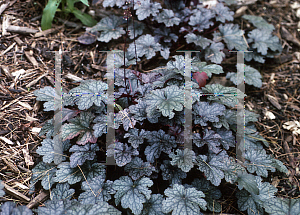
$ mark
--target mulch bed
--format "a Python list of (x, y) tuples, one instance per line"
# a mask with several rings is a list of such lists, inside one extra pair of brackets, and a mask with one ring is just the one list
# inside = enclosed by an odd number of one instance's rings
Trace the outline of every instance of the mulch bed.
[[(41, 189), (37, 190), (33, 193), (29, 193), (29, 183), (33, 166), (41, 160), (40, 156), (35, 152), (43, 139), (36, 133), (46, 120), (53, 117), (52, 113), (43, 112), (42, 103), (35, 100), (34, 90), (48, 86), (54, 87), (54, 62), (55, 51), (60, 49), (64, 51), (62, 65), (63, 76), (62, 86), (65, 92), (78, 85), (75, 81), (79, 79), (103, 79), (106, 70), (105, 59), (106, 54), (98, 51), (117, 49), (123, 49), (124, 43), (121, 39), (108, 44), (100, 43), (89, 45), (83, 45), (78, 42), (77, 38), (85, 32), (79, 22), (71, 18), (63, 24), (64, 21), (54, 24), (52, 29), (45, 31), (40, 30), (41, 13), (44, 7), (39, 1), (25, 0), (11, 0), (0, 3), (1, 26), (0, 31), (0, 149), (0, 178), (5, 184), (6, 196), (0, 198), (0, 202), (13, 201), (33, 208), (47, 198), (47, 193)], [(235, 7), (234, 11), (243, 6), (247, 14), (262, 16), (276, 27), (276, 35), (282, 40), (283, 50), (281, 55), (273, 59), (267, 59), (264, 64), (253, 62), (245, 62), (260, 71), (263, 77), (263, 85), (262, 89), (246, 86), (246, 92), (247, 96), (245, 102), (246, 108), (260, 114), (261, 118), (256, 124), (262, 136), (269, 141), (268, 153), (272, 154), (289, 168), (289, 177), (284, 177), (277, 173), (271, 173), (270, 182), (279, 189), (278, 196), (296, 198), (300, 196), (299, 184), (300, 170), (299, 172), (300, 150), (299, 135), (294, 134), (289, 130), (283, 128), (285, 122), (291, 122), (300, 121), (300, 79), (299, 66), (300, 54), (299, 49), (300, 45), (298, 28), (300, 28), (296, 14), (297, 9), (291, 8), (292, 1), (273, 1), (266, 2), (259, 1)], [(232, 55), (229, 59), (224, 60), (221, 65), (226, 69), (235, 71), (236, 56)], [(139, 71), (151, 70), (150, 63), (154, 68), (164, 61), (158, 57), (157, 65), (145, 60), (140, 62)], [(99, 6), (90, 6), (91, 10), (99, 11)], [(237, 23), (243, 26), (247, 27), (247, 23)], [(230, 200), (223, 205), (230, 206)], [(239, 214), (237, 209), (229, 210)], [(237, 13), (236, 19), (242, 15)], [(73, 22), (74, 27), (70, 27)], [(300, 124), (298, 128), (300, 134)]]

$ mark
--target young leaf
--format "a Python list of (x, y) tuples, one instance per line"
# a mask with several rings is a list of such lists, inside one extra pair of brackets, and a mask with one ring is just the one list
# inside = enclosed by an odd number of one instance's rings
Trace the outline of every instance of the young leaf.
[(129, 177), (130, 175), (133, 180), (136, 180), (141, 177), (144, 176), (149, 176), (153, 173), (152, 172), (156, 170), (154, 166), (153, 166), (148, 162), (143, 162), (143, 161), (141, 158), (137, 157), (134, 158), (133, 158), (131, 162), (126, 165), (124, 170), (128, 172), (129, 172)]
[(168, 86), (167, 88), (155, 90), (146, 96), (146, 101), (147, 105), (149, 105), (146, 110), (148, 114), (149, 110), (153, 108), (158, 108), (160, 112), (161, 111), (163, 116), (168, 117), (171, 119), (173, 118), (175, 114), (172, 110), (179, 111), (183, 110), (184, 101), (183, 90), (180, 89), (176, 86)]
[(94, 143), (96, 143), (97, 139), (94, 135), (93, 135), (91, 127), (90, 129), (90, 124), (93, 120), (94, 116), (91, 112), (81, 112), (80, 117), (77, 117), (69, 121), (72, 123), (63, 124), (62, 128), (62, 132), (61, 136), (63, 141), (64, 141), (68, 139), (72, 139), (80, 134), (79, 139), (76, 144), (83, 145), (84, 145), (89, 142)]
[(197, 82), (199, 86), (199, 88), (201, 88), (205, 86), (206, 85), (206, 81), (208, 78), (207, 74), (204, 72), (199, 73), (201, 72), (195, 72), (194, 74), (193, 72), (193, 77)]
[(75, 103), (81, 111), (89, 108), (94, 104), (100, 107), (106, 104), (107, 96), (104, 91), (107, 90), (108, 85), (107, 84), (100, 81), (91, 80), (87, 80), (82, 82), (79, 86), (74, 88), (70, 90), (66, 98), (64, 98), (65, 102), (69, 104)]
[(161, 9), (162, 8), (160, 3), (156, 2), (153, 3), (148, 0), (141, 0), (140, 3), (141, 4), (136, 4), (135, 3), (134, 8), (136, 11), (136, 15), (138, 16), (138, 20), (143, 20), (152, 14), (153, 16), (157, 16), (155, 15), (160, 11), (157, 9)]
[(164, 192), (164, 194), (168, 197), (163, 201), (162, 208), (164, 213), (168, 213), (172, 211), (172, 215), (178, 215), (176, 214), (187, 215), (199, 215), (203, 214), (200, 211), (199, 207), (204, 210), (206, 210), (206, 205), (207, 205), (206, 201), (202, 198), (200, 198), (205, 196), (202, 191), (198, 191), (194, 188), (189, 188), (185, 189), (183, 185), (174, 184), (172, 188), (167, 188)]
[(117, 205), (121, 202), (122, 207), (125, 208), (129, 208), (132, 210), (133, 214), (137, 215), (141, 213), (143, 208), (143, 203), (145, 203), (147, 199), (151, 199), (151, 192), (153, 192), (147, 188), (150, 187), (154, 184), (153, 183), (149, 178), (145, 177), (133, 182), (132, 181), (128, 176), (121, 176), (120, 179), (114, 181), (112, 188), (117, 191), (115, 195), (115, 204)]
[(174, 17), (174, 12), (171, 10), (167, 9), (163, 9), (163, 11), (156, 16), (155, 15), (155, 20), (159, 21), (157, 22), (159, 23), (163, 23), (167, 26), (165, 27), (170, 27), (174, 25), (178, 25), (180, 23), (180, 19), (178, 17)]
[(77, 9), (73, 9), (72, 12), (75, 16), (78, 19), (85, 25), (89, 27), (91, 27), (97, 24), (97, 21), (93, 19), (93, 17), (91, 15), (84, 13), (81, 11)]
[(75, 168), (78, 164), (80, 166), (87, 160), (92, 160), (94, 159), (96, 155), (96, 151), (99, 151), (99, 146), (96, 144), (92, 144), (90, 145), (89, 143), (83, 146), (74, 145), (70, 148), (69, 152), (73, 152), (70, 157), (70, 166), (71, 168)]
[(173, 153), (173, 152), (169, 154), (169, 157), (173, 160), (169, 163), (174, 166), (177, 165), (182, 171), (187, 172), (188, 172), (193, 168), (195, 159), (196, 157), (194, 151), (187, 148), (183, 150), (177, 149), (176, 151), (177, 155)]
[(114, 194), (115, 192), (112, 188), (112, 186), (113, 182), (108, 180), (106, 183), (104, 178), (100, 174), (100, 176), (94, 178), (88, 181), (84, 181), (81, 186), (82, 188), (85, 192), (81, 193), (78, 198), (79, 201), (83, 204), (95, 204), (98, 202), (102, 202), (102, 201), (106, 202), (110, 200), (111, 198), (111, 194)]

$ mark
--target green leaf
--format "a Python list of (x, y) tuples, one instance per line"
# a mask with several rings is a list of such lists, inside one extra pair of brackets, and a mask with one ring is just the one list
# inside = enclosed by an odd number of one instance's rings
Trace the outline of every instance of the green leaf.
[(45, 190), (49, 190), (55, 182), (54, 177), (57, 170), (55, 165), (47, 164), (41, 161), (32, 169), (32, 173), (31, 184), (34, 184), (40, 180), (42, 180), (41, 183), (41, 184)]
[(96, 143), (97, 139), (98, 138), (93, 135), (93, 132), (91, 128), (90, 129), (90, 124), (93, 120), (94, 116), (91, 112), (81, 112), (80, 117), (77, 117), (69, 121), (72, 123), (63, 124), (62, 128), (62, 132), (61, 136), (63, 141), (67, 140), (68, 139), (72, 139), (80, 134), (79, 139), (76, 144), (83, 145), (84, 145), (89, 142), (94, 143)]
[(200, 46), (204, 49), (212, 43), (212, 41), (204, 37), (197, 35), (194, 34), (194, 33), (190, 33), (184, 36), (186, 38), (186, 42), (189, 43), (194, 43), (198, 46)]
[(170, 162), (172, 166), (177, 165), (181, 170), (185, 172), (189, 172), (193, 167), (194, 166), (193, 162), (195, 161), (195, 155), (194, 151), (187, 148), (183, 150), (178, 149), (176, 150), (177, 154), (174, 154), (173, 152), (168, 156), (173, 160)]
[(165, 88), (152, 91), (146, 97), (146, 102), (148, 106), (146, 110), (148, 114), (148, 111), (153, 108), (158, 108), (160, 112), (161, 111), (163, 116), (168, 117), (171, 119), (173, 118), (175, 114), (172, 110), (179, 111), (183, 110), (184, 101), (184, 97), (183, 90), (180, 89), (176, 86), (169, 86)]
[(123, 29), (123, 27), (119, 27), (122, 23), (122, 18), (114, 15), (110, 16), (108, 16), (104, 18), (93, 27), (88, 32), (101, 31), (101, 33), (99, 37), (97, 38), (98, 40), (99, 41), (108, 43), (111, 39), (118, 39), (121, 35), (126, 33)]
[(260, 29), (268, 30), (271, 31), (272, 31), (276, 28), (271, 24), (270, 24), (263, 19), (263, 18), (259, 16), (249, 15), (244, 15), (241, 17), (249, 21), (250, 22), (256, 27)]
[(143, 20), (152, 14), (153, 16), (157, 16), (155, 15), (160, 11), (157, 9), (161, 9), (162, 8), (160, 3), (156, 2), (153, 3), (148, 0), (141, 0), (140, 3), (141, 4), (136, 4), (135, 3), (134, 8), (136, 11), (136, 15), (138, 16), (138, 20)]
[(263, 204), (270, 199), (272, 199), (276, 196), (273, 195), (277, 192), (277, 190), (274, 186), (267, 182), (262, 182), (262, 181), (261, 177), (257, 176), (255, 177), (257, 185), (257, 186), (259, 190), (259, 194), (257, 195), (253, 193), (249, 193), (249, 192), (245, 190), (237, 191), (236, 195), (238, 199), (238, 203), (237, 201), (240, 210), (243, 211), (247, 210), (248, 214), (251, 215), (264, 214), (263, 211)]
[(212, 64), (208, 65), (207, 64), (206, 62), (201, 62), (198, 60), (193, 60), (192, 63), (192, 71), (195, 72), (205, 72), (209, 78), (213, 75), (211, 74), (219, 74), (224, 73), (222, 66), (216, 64)]
[(202, 89), (204, 93), (211, 93), (216, 95), (214, 96), (209, 96), (208, 99), (209, 100), (215, 101), (219, 103), (223, 104), (230, 107), (235, 107), (238, 103), (239, 101), (237, 100), (243, 98), (247, 95), (243, 93), (238, 89), (233, 87), (225, 87), (219, 84), (213, 84), (211, 85), (207, 85), (204, 87)]
[(121, 201), (121, 204), (124, 209), (129, 208), (132, 210), (133, 214), (137, 215), (141, 213), (143, 208), (143, 203), (145, 203), (147, 199), (151, 199), (151, 192), (153, 192), (147, 188), (150, 187), (154, 184), (153, 183), (149, 178), (145, 177), (133, 182), (132, 181), (128, 176), (121, 176), (119, 180), (115, 180), (113, 184), (112, 188), (118, 192), (115, 195), (115, 202), (117, 206)]
[(262, 77), (258, 70), (255, 69), (247, 65), (245, 65), (244, 76), (239, 76), (239, 80), (237, 80), (237, 74), (233, 72), (231, 72), (227, 73), (226, 78), (228, 79), (229, 77), (231, 81), (236, 85), (238, 85), (244, 82), (244, 80), (247, 84), (252, 85), (256, 87), (261, 88), (262, 86)]
[(224, 48), (224, 44), (220, 42), (216, 43), (217, 42), (212, 42), (210, 46), (209, 47), (205, 49), (205, 60), (209, 60), (214, 63), (220, 64), (225, 56), (225, 55), (222, 51)]
[(170, 27), (174, 25), (178, 25), (180, 23), (180, 19), (178, 17), (174, 17), (174, 12), (171, 10), (167, 9), (163, 9), (163, 11), (157, 15), (156, 14), (155, 18), (158, 22), (159, 23), (163, 23), (167, 26), (165, 27)]
[(31, 210), (27, 207), (23, 205), (24, 206), (19, 205), (18, 207), (15, 202), (8, 201), (4, 203), (3, 203), (0, 208), (1, 210), (1, 215), (31, 215), (33, 214)]
[[(49, 138), (42, 140), (42, 146), (39, 146), (36, 151), (39, 155), (43, 155), (43, 161), (46, 163), (52, 163), (50, 162), (54, 161), (55, 154), (54, 153), (54, 141), (51, 139), (47, 139)], [(66, 151), (68, 149), (69, 145), (69, 140), (68, 140), (61, 143), (59, 144), (62, 144), (64, 149), (62, 150)], [(62, 159), (65, 160), (65, 156), (62, 156)]]
[(77, 18), (85, 25), (89, 27), (91, 27), (97, 24), (97, 21), (93, 19), (93, 17), (88, 14), (84, 13), (83, 13), (79, 10), (78, 9), (74, 9), (73, 11), (72, 9), (72, 12), (75, 16)]
[(0, 180), (0, 197), (3, 197), (5, 194), (4, 190), (3, 192), (4, 184), (2, 182), (2, 180)]
[(139, 37), (136, 41), (131, 43), (128, 48), (127, 51), (129, 54), (135, 56), (135, 49), (136, 51), (137, 57), (141, 57), (145, 55), (147, 59), (150, 59), (155, 56), (157, 51), (161, 51), (162, 47), (160, 44), (155, 42), (155, 38), (151, 35), (150, 34), (146, 34)]
[(88, 181), (84, 181), (81, 186), (82, 188), (85, 192), (81, 193), (78, 198), (79, 201), (84, 204), (95, 204), (98, 202), (104, 201), (106, 202), (110, 200), (111, 198), (111, 194), (114, 194), (115, 192), (112, 188), (112, 186), (113, 182), (108, 180), (109, 181), (105, 182), (105, 177), (104, 179), (102, 175), (99, 176), (94, 178)]
[(271, 215), (293, 215), (300, 214), (300, 199), (284, 199), (276, 197), (277, 198), (274, 198), (270, 199), (263, 204), (267, 213), (268, 213)]
[(185, 189), (183, 185), (174, 184), (172, 188), (167, 188), (164, 192), (164, 194), (168, 197), (163, 201), (162, 208), (164, 213), (168, 213), (172, 211), (172, 215), (201, 215), (200, 208), (201, 208), (206, 211), (206, 205), (207, 205), (206, 201), (202, 198), (200, 198), (205, 196), (202, 191), (199, 191), (194, 188), (189, 188)]
[(53, 19), (55, 14), (58, 7), (61, 2), (61, 0), (49, 0), (45, 8), (44, 8), (41, 22), (41, 26), (43, 31), (51, 28)]
[(270, 156), (266, 154), (265, 150), (250, 150), (252, 149), (245, 151), (245, 160), (246, 158), (245, 164), (249, 172), (252, 173), (256, 172), (257, 175), (265, 177), (268, 177), (268, 170), (270, 170), (274, 173), (276, 169), (275, 168), (273, 165), (273, 160)]
[(89, 6), (88, 0), (80, 0), (80, 2), (81, 2), (87, 6), (88, 8)]
[(70, 157), (70, 167), (73, 168), (77, 166), (77, 165), (81, 166), (86, 160), (92, 160), (94, 159), (96, 155), (96, 151), (99, 151), (99, 146), (96, 144), (92, 144), (90, 145), (89, 143), (83, 146), (74, 145), (70, 148), (69, 152), (73, 152)]
[(108, 86), (107, 84), (102, 82), (103, 81), (90, 80), (86, 80), (81, 83), (78, 87), (74, 88), (69, 91), (68, 95), (64, 95), (64, 100), (66, 103), (66, 105), (72, 105), (73, 103), (77, 104), (79, 109), (82, 110), (90, 108), (94, 103), (97, 106), (102, 107), (107, 101), (107, 96), (105, 92), (103, 91), (107, 90)]
[(221, 212), (221, 204), (215, 200), (222, 198), (221, 197), (221, 191), (215, 187), (210, 185), (209, 181), (203, 178), (199, 179), (197, 178), (192, 182), (192, 186), (196, 188), (197, 190), (202, 191), (205, 195), (205, 197), (204, 198), (207, 203), (207, 207), (210, 211), (215, 212)]
[(55, 100), (60, 101), (61, 97), (60, 99), (57, 95), (56, 97), (55, 89), (51, 87), (47, 86), (46, 87), (34, 91), (34, 95), (37, 97), (36, 100), (41, 101), (47, 101), (44, 104), (44, 111), (50, 111), (55, 110)]
[(238, 184), (238, 188), (241, 190), (243, 188), (247, 190), (247, 191), (256, 195), (260, 194), (259, 193), (258, 184), (257, 186), (256, 180), (254, 175), (243, 172), (241, 172), (239, 173), (238, 174), (237, 180)]
[(129, 172), (129, 177), (130, 175), (133, 180), (136, 180), (141, 177), (144, 176), (150, 176), (154, 170), (155, 172), (156, 170), (154, 166), (153, 166), (148, 162), (143, 162), (143, 161), (141, 158), (137, 157), (134, 158), (133, 158), (131, 162), (126, 165), (124, 169), (127, 172)]
[(257, 48), (257, 52), (261, 53), (262, 55), (266, 55), (267, 53), (268, 48), (269, 48), (273, 51), (279, 50), (277, 51), (281, 52), (282, 50), (282, 48), (278, 37), (276, 36), (272, 36), (271, 32), (267, 31), (264, 29), (256, 29), (251, 31), (250, 31), (248, 35), (249, 39), (248, 43), (249, 42), (255, 42), (252, 45), (253, 48)]
[(70, 200), (75, 192), (75, 190), (73, 189), (69, 189), (70, 187), (71, 186), (67, 183), (63, 183), (59, 184), (56, 184), (56, 188), (51, 190), (50, 197), (51, 200), (48, 201), (59, 200)]
[(101, 175), (105, 178), (105, 166), (99, 163), (90, 164), (89, 162), (84, 163), (81, 167), (71, 168), (69, 162), (62, 162), (62, 163), (58, 165), (58, 169), (56, 173), (55, 181), (60, 183), (67, 182), (70, 184), (74, 184), (83, 180), (90, 180), (95, 177)]
[(220, 32), (218, 33), (215, 32), (213, 35), (214, 35), (214, 41), (217, 42), (221, 41), (222, 39), (226, 42), (228, 49), (232, 50), (232, 49), (236, 48), (238, 50), (247, 50), (247, 45), (243, 37), (244, 33), (244, 31), (243, 30), (239, 30), (239, 25), (229, 24), (223, 24), (225, 25), (220, 25), (219, 28)]
[(224, 150), (217, 155), (215, 154), (210, 154), (208, 157), (204, 155), (198, 155), (196, 159), (197, 159), (198, 164), (197, 165), (199, 166), (199, 170), (204, 173), (208, 181), (209, 179), (213, 185), (218, 186), (220, 185), (221, 181), (224, 177), (224, 174), (223, 169), (225, 168), (224, 163), (227, 159), (228, 161), (228, 156)]
[(145, 201), (144, 205), (143, 210), (141, 214), (142, 215), (165, 215), (162, 211), (162, 207), (161, 207), (163, 199), (163, 196), (160, 194), (152, 194), (150, 199)]

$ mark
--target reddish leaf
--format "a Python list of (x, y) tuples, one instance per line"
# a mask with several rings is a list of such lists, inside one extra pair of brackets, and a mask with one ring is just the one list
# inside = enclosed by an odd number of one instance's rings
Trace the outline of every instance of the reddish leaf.
[(193, 74), (193, 78), (197, 81), (200, 88), (205, 86), (206, 84), (206, 79), (208, 79), (208, 77), (206, 73), (204, 72), (199, 73), (201, 72), (199, 72), (197, 72)]

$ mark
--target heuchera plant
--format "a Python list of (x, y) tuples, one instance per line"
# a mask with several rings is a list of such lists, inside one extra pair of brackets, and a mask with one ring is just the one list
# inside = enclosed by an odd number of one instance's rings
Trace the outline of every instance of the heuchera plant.
[[(218, 187), (227, 182), (238, 188), (235, 193), (239, 210), (249, 214), (299, 214), (299, 200), (285, 200), (275, 197), (277, 189), (268, 182), (264, 182), (270, 172), (280, 171), (287, 174), (287, 169), (282, 163), (266, 153), (264, 146), (268, 146), (268, 142), (258, 134), (254, 124), (258, 119), (258, 115), (245, 109), (245, 162), (237, 161), (230, 152), (235, 149), (237, 126), (237, 112), (233, 108), (245, 94), (233, 87), (226, 87), (219, 84), (206, 85), (206, 80), (224, 72), (220, 65), (225, 55), (222, 51), (226, 45), (228, 49), (247, 50), (247, 45), (243, 36), (248, 35), (247, 41), (254, 52), (245, 53), (245, 61), (255, 60), (264, 63), (264, 57), (272, 57), (276, 52), (280, 53), (281, 46), (277, 37), (272, 35), (274, 27), (259, 17), (246, 15), (242, 17), (257, 27), (246, 34), (236, 25), (226, 22), (233, 21), (233, 12), (225, 6), (235, 1), (229, 0), (221, 0), (214, 6), (208, 7), (201, 3), (186, 8), (183, 1), (164, 1), (164, 4), (148, 0), (142, 0), (138, 2), (119, 0), (103, 0), (103, 7), (117, 7), (131, 10), (138, 20), (124, 29), (124, 19), (115, 15), (101, 19), (99, 23), (87, 31), (98, 32), (97, 41), (108, 42), (125, 34), (132, 40), (126, 52), (115, 54), (115, 135), (115, 146), (107, 149), (107, 156), (113, 156), (116, 162), (116, 171), (122, 175), (117, 179), (113, 179), (107, 172), (108, 167), (102, 164), (105, 160), (105, 155), (100, 156), (100, 151), (106, 149), (105, 140), (107, 132), (107, 84), (99, 80), (85, 80), (69, 92), (69, 96), (63, 96), (61, 139), (54, 132), (53, 118), (46, 122), (39, 134), (47, 136), (36, 150), (44, 159), (32, 169), (31, 185), (41, 180), (41, 186), (46, 190), (51, 190), (50, 200), (35, 210), (39, 214), (87, 214), (182, 215), (199, 215), (204, 211), (221, 212), (222, 191)], [(170, 49), (183, 34), (186, 42), (196, 45), (194, 49), (202, 52), (192, 58), (192, 94), (193, 144), (192, 149), (184, 148), (184, 82), (185, 60), (184, 54), (170, 57)], [(142, 58), (151, 59), (159, 52), (169, 62), (147, 74), (119, 67), (133, 65)], [(38, 101), (44, 101), (44, 111), (54, 111), (55, 89), (48, 86), (33, 92)], [(245, 65), (245, 84), (262, 87), (261, 75), (255, 68)], [(7, 202), (1, 208), (2, 212), (16, 210), (24, 210), (23, 214), (31, 214), (31, 211)], [(242, 82), (235, 73), (227, 73), (227, 77), (236, 85)], [(54, 154), (55, 141), (59, 141), (64, 154), (60, 156)], [(240, 96), (209, 96), (201, 97), (200, 94), (233, 94), (238, 91)], [(161, 188), (157, 181), (165, 181), (169, 185), (165, 188)], [(81, 184), (75, 199), (75, 184)], [(86, 36), (81, 36), (78, 41), (86, 42)], [(86, 96), (77, 96), (70, 93), (81, 94)], [(154, 194), (155, 187), (160, 187)]]

